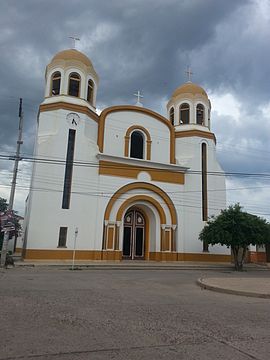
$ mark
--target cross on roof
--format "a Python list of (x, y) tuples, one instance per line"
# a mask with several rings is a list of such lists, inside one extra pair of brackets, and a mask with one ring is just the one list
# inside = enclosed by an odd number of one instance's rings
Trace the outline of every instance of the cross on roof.
[(79, 38), (75, 36), (69, 36), (70, 40), (71, 38), (72, 44), (72, 48), (75, 49), (76, 47), (76, 41), (80, 41), (80, 38)]
[(138, 92), (134, 94), (133, 95), (137, 97), (137, 104), (142, 104), (140, 102), (140, 98), (143, 98), (143, 94), (142, 96), (140, 91), (136, 91)]
[(192, 72), (190, 67), (188, 66), (186, 71), (184, 72), (186, 73), (188, 78), (188, 82), (191, 82), (191, 77), (193, 74), (193, 72)]

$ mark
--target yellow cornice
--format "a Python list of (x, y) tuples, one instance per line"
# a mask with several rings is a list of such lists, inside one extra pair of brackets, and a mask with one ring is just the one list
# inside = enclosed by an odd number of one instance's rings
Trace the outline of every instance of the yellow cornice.
[(192, 130), (181, 131), (175, 132), (175, 138), (193, 137), (196, 136), (196, 137), (200, 137), (210, 139), (214, 141), (216, 145), (216, 138), (214, 133), (202, 131), (194, 129)]
[(86, 106), (85, 106), (74, 104), (63, 102), (54, 102), (56, 103), (44, 104), (40, 105), (39, 110), (40, 113), (43, 112), (62, 109), (76, 112), (79, 112), (87, 115), (92, 119), (98, 123), (99, 119), (99, 117), (96, 113), (91, 110)]
[(99, 175), (106, 175), (113, 176), (130, 178), (137, 179), (140, 172), (147, 172), (151, 177), (152, 181), (156, 181), (175, 184), (179, 185), (183, 185), (185, 182), (185, 174), (178, 171), (158, 169), (149, 167), (119, 163), (109, 161), (105, 161), (101, 160), (99, 163)]

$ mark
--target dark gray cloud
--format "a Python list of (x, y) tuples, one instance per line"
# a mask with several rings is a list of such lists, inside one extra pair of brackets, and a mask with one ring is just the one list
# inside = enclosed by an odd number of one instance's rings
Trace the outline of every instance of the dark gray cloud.
[[(0, 45), (1, 49), (0, 66), (1, 85), (0, 90), (0, 152), (9, 152), (15, 149), (18, 123), (18, 107), (19, 97), (23, 97), (25, 120), (23, 153), (32, 154), (37, 111), (43, 97), (45, 67), (55, 53), (71, 46), (67, 36), (74, 34), (82, 38), (77, 48), (90, 57), (100, 77), (100, 83), (97, 100), (100, 108), (121, 103), (134, 103), (135, 99), (132, 94), (138, 89), (143, 91), (145, 106), (165, 114), (164, 106), (175, 88), (185, 81), (185, 67), (190, 64), (194, 73), (194, 82), (199, 83), (216, 96), (230, 93), (241, 105), (239, 120), (234, 117), (213, 112), (212, 123), (218, 139), (218, 155), (225, 171), (255, 172), (270, 171), (266, 161), (270, 151), (268, 140), (270, 118), (262, 110), (269, 102), (269, 92), (270, 65), (269, 61), (270, 5), (268, 0), (127, 0), (113, 0), (109, 2), (105, 0), (2, 0), (1, 4), (0, 21)], [(0, 170), (10, 168), (1, 161)]]

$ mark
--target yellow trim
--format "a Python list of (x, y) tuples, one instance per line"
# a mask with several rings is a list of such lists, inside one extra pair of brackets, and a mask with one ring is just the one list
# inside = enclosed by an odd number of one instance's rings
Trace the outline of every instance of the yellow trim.
[(178, 253), (177, 256), (177, 260), (180, 261), (193, 261), (197, 262), (201, 261), (212, 262), (231, 262), (231, 255), (214, 254), (208, 253)]
[[(29, 259), (42, 260), (46, 259), (49, 260), (72, 260), (73, 252), (73, 250), (60, 250), (31, 249), (27, 249), (24, 256), (24, 259), (29, 260)], [(79, 260), (101, 260), (102, 258), (101, 253), (102, 255), (102, 251), (97, 251), (76, 250), (76, 259)]]
[(98, 133), (98, 145), (101, 153), (104, 149), (104, 138), (105, 124), (106, 118), (108, 114), (113, 112), (128, 111), (133, 111), (145, 114), (150, 116), (153, 117), (167, 126), (170, 132), (170, 162), (172, 163), (176, 163), (175, 156), (175, 135), (174, 128), (171, 124), (168, 119), (165, 118), (159, 114), (151, 110), (145, 108), (141, 108), (136, 106), (126, 105), (124, 105), (120, 106), (114, 106), (106, 109), (101, 113), (100, 117)]
[(176, 261), (183, 262), (187, 261), (198, 262), (231, 262), (231, 255), (226, 255), (206, 253), (187, 253), (165, 252), (150, 252), (149, 257), (150, 260), (157, 261)]
[(107, 230), (108, 234), (107, 232), (107, 240), (106, 249), (111, 250), (115, 249), (114, 248), (115, 232), (115, 225), (108, 225)]
[(129, 157), (129, 150), (130, 138), (130, 134), (135, 130), (141, 130), (146, 136), (146, 159), (149, 160), (151, 159), (151, 143), (152, 143), (150, 134), (148, 130), (142, 126), (138, 125), (134, 125), (127, 129), (125, 137), (125, 147), (124, 151), (125, 157)]
[(195, 136), (209, 139), (213, 140), (215, 143), (216, 145), (216, 138), (214, 134), (214, 133), (205, 132), (200, 130), (188, 130), (184, 131), (181, 131), (175, 132), (175, 137), (178, 138), (191, 137)]
[(117, 199), (122, 195), (131, 190), (135, 189), (139, 190), (143, 189), (152, 191), (161, 197), (164, 202), (165, 202), (169, 209), (172, 221), (172, 225), (177, 224), (177, 214), (173, 203), (169, 196), (161, 189), (155, 185), (143, 182), (137, 182), (129, 184), (128, 184), (117, 190), (111, 198), (108, 203), (105, 211), (104, 220), (109, 220), (110, 214), (113, 206)]
[(162, 207), (157, 200), (156, 200), (149, 196), (145, 195), (136, 195), (128, 199), (123, 203), (121, 205), (118, 210), (116, 217), (116, 221), (121, 221), (124, 211), (128, 208), (131, 203), (138, 201), (145, 201), (151, 203), (157, 210), (160, 216), (161, 225), (162, 224), (166, 224), (166, 216), (164, 211)]
[(102, 160), (100, 160), (99, 165), (99, 175), (115, 176), (119, 177), (123, 177), (137, 179), (140, 172), (144, 171), (148, 173), (151, 177), (151, 181), (156, 181), (175, 184), (179, 185), (179, 184), (183, 185), (185, 182), (185, 174), (176, 171), (168, 170), (156, 169), (148, 167), (125, 164), (113, 162)]
[[(186, 261), (201, 262), (231, 262), (231, 255), (222, 255), (207, 253), (187, 253), (165, 252), (149, 252), (147, 260), (160, 261), (177, 261), (182, 262)], [(54, 250), (28, 249), (26, 251), (24, 259), (27, 260), (72, 260), (73, 250)], [(76, 250), (76, 260), (84, 260), (88, 261), (95, 260), (122, 260), (122, 251), (105, 251), (95, 250), (91, 251), (83, 250)]]
[(150, 252), (149, 257), (150, 260), (155, 261), (177, 261), (177, 253), (171, 252)]
[(101, 260), (114, 261), (114, 260), (116, 261), (120, 261), (122, 258), (122, 252), (120, 251), (111, 251), (107, 250), (109, 251), (104, 250), (103, 252), (102, 250), (100, 257), (101, 255)]
[(165, 229), (164, 243), (163, 247), (164, 251), (170, 251), (171, 249), (170, 250), (171, 240), (171, 229), (167, 230)]
[(57, 110), (61, 109), (66, 110), (78, 112), (88, 115), (91, 119), (97, 122), (99, 118), (97, 114), (91, 110), (86, 106), (79, 105), (63, 102), (60, 101), (58, 102), (48, 104), (44, 104), (40, 105), (39, 110), (39, 112), (44, 112), (48, 111)]

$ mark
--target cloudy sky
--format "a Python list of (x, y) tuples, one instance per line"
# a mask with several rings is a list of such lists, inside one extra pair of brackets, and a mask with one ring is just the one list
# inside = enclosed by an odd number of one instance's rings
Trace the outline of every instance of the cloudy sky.
[[(90, 57), (100, 78), (97, 104), (100, 109), (117, 104), (135, 104), (133, 93), (140, 89), (144, 96), (144, 106), (165, 115), (165, 106), (174, 89), (186, 81), (185, 70), (188, 64), (193, 69), (193, 81), (206, 88), (212, 103), (212, 128), (218, 139), (217, 149), (218, 157), (225, 171), (247, 174), (227, 177), (228, 204), (239, 202), (249, 211), (270, 219), (270, 177), (257, 174), (270, 174), (270, 45), (270, 0), (60, 0), (1, 0), (0, 25), (0, 74), (1, 78), (0, 97), (0, 155), (10, 155), (15, 152), (18, 123), (18, 98), (23, 97), (24, 109), (24, 143), (22, 149), (23, 154), (32, 154), (38, 107), (43, 97), (45, 67), (56, 52), (72, 47), (68, 36), (77, 35), (81, 39), (76, 48)], [(21, 161), (16, 196), (15, 207), (22, 214), (31, 172), (29, 164)], [(8, 198), (12, 167), (12, 160), (0, 160), (0, 197)]]

